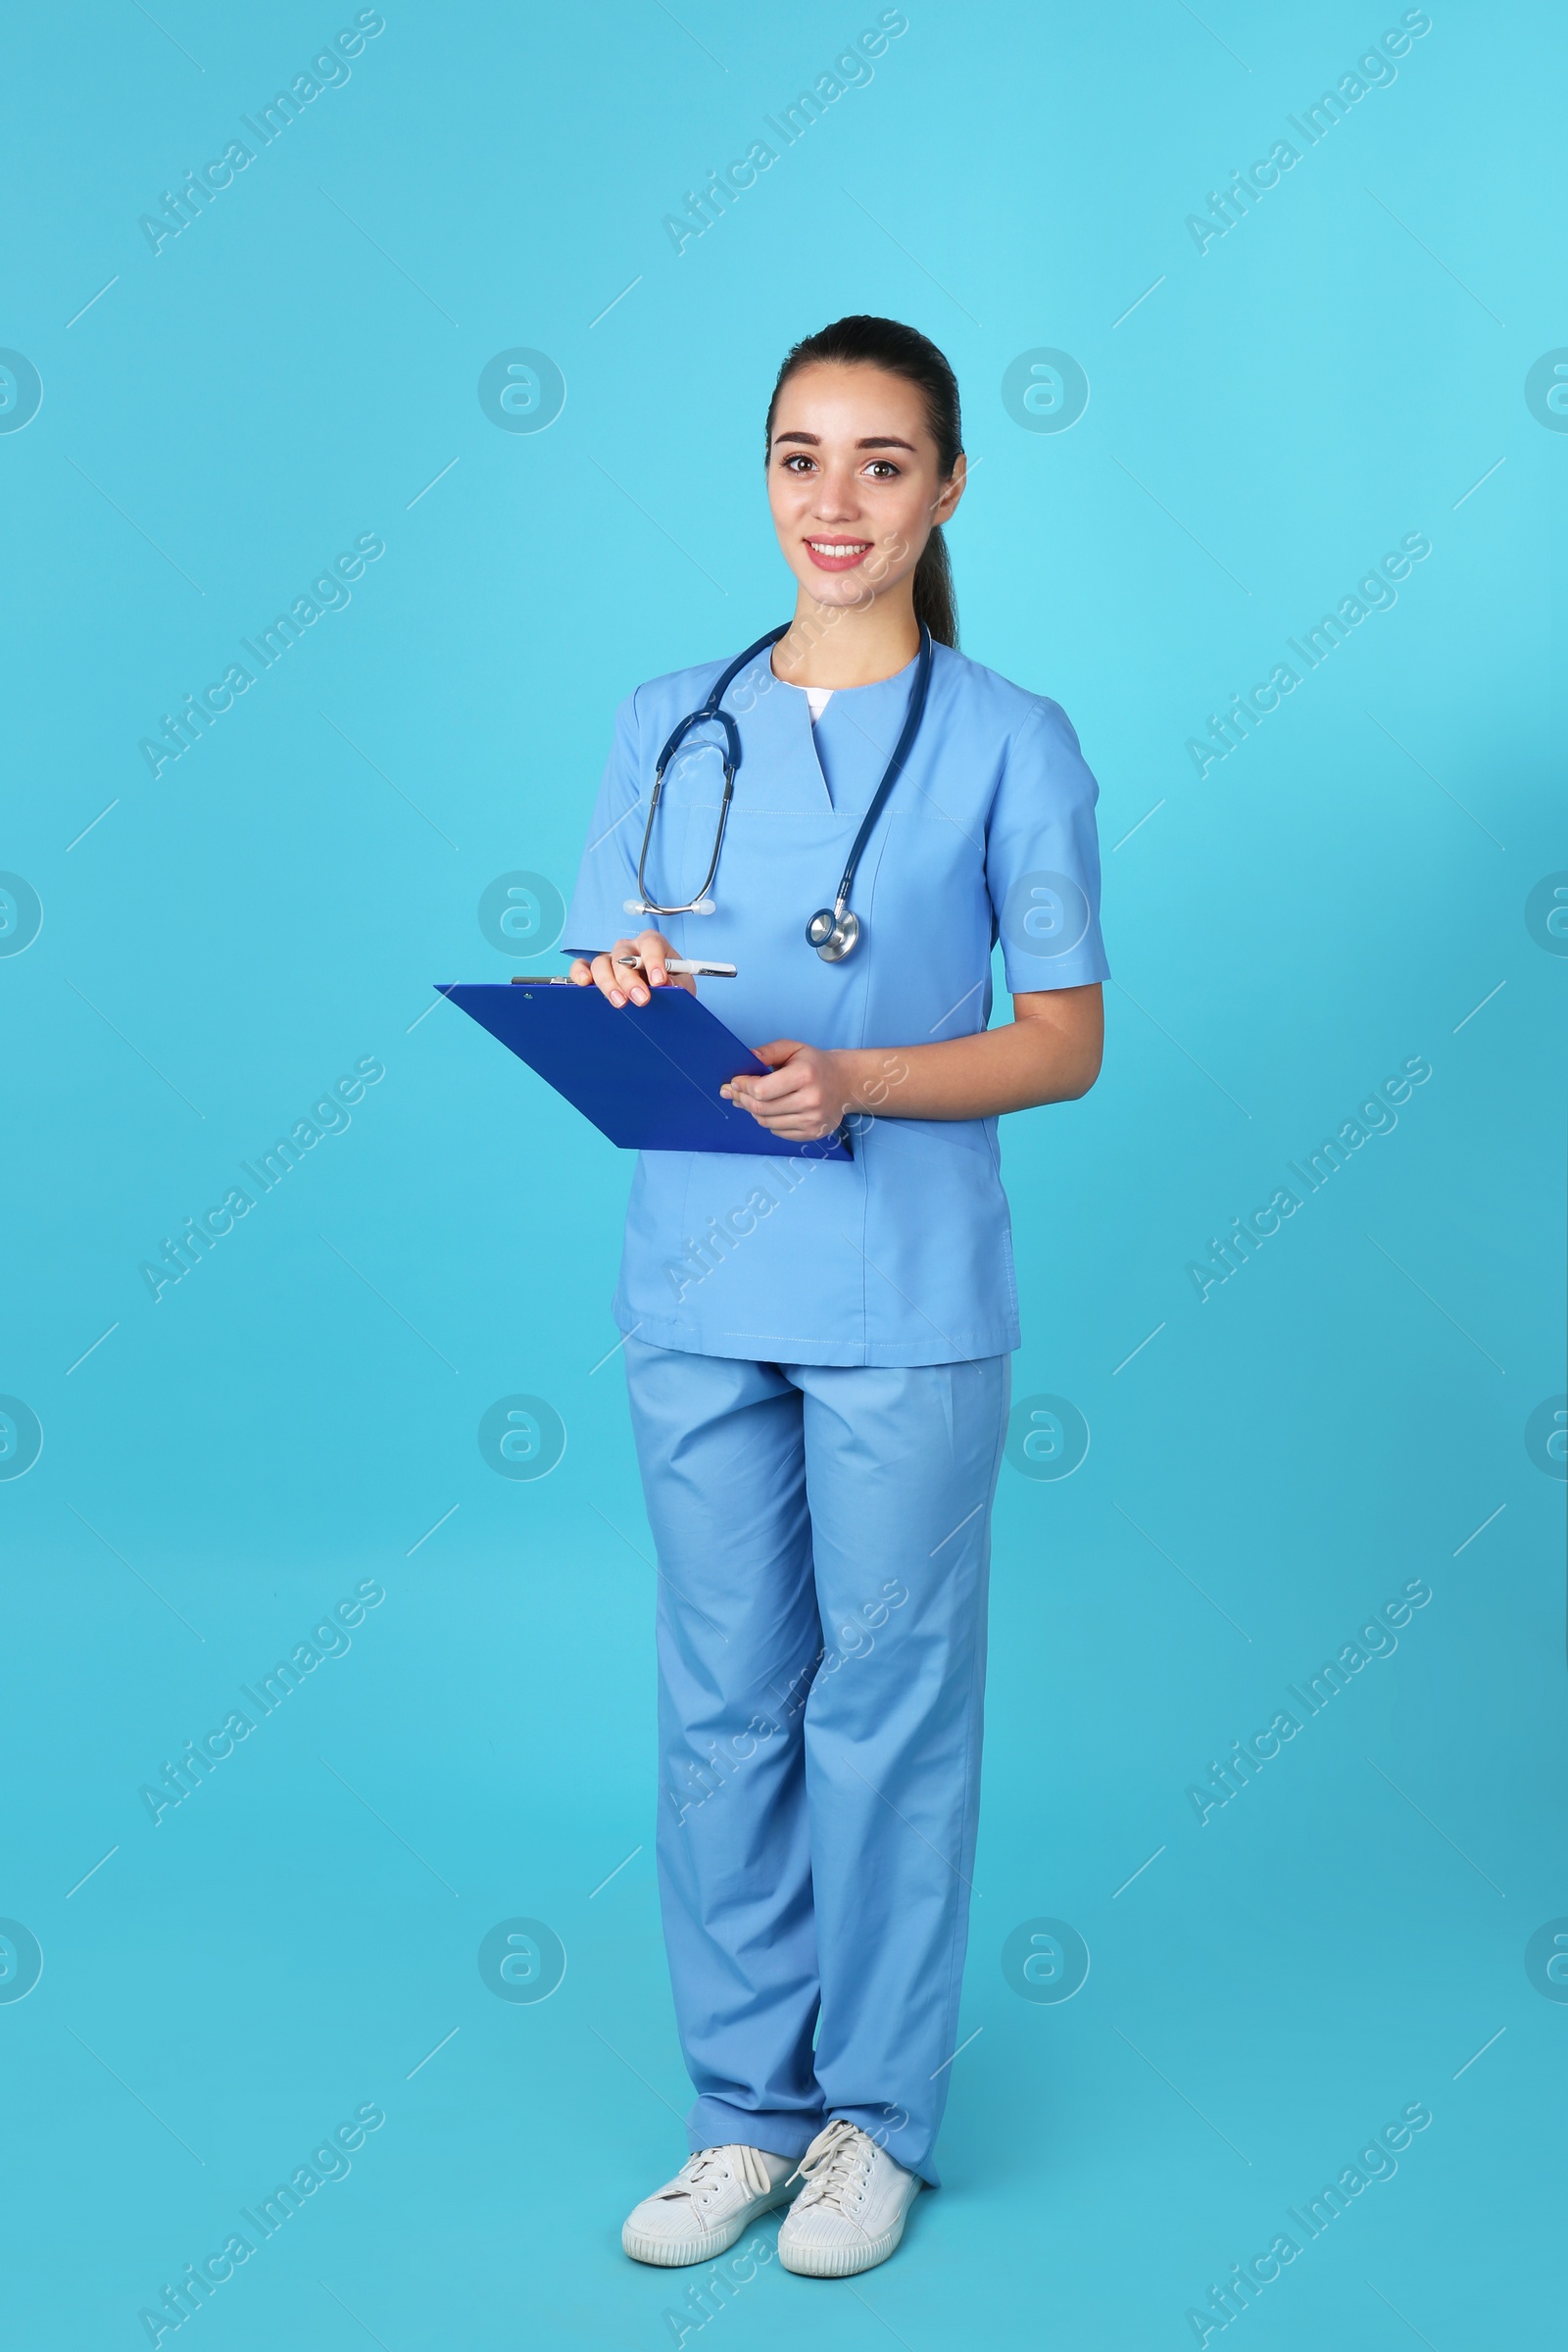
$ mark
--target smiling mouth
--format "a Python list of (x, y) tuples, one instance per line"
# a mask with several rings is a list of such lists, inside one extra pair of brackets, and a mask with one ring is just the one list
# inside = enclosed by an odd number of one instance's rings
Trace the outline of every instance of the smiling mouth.
[(820, 568), (832, 570), (846, 570), (860, 563), (871, 550), (873, 542), (856, 539), (807, 538), (805, 544), (813, 563)]

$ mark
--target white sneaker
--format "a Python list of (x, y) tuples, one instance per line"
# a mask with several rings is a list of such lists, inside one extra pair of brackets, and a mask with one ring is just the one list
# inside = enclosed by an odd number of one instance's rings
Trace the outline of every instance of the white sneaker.
[(791, 2160), (742, 2143), (705, 2149), (692, 2156), (670, 2182), (635, 2207), (622, 2227), (622, 2249), (634, 2259), (653, 2265), (674, 2267), (704, 2263), (728, 2250), (758, 2217), (785, 2202)]
[(799, 2275), (835, 2278), (857, 2274), (884, 2262), (900, 2243), (907, 2212), (922, 2184), (918, 2176), (902, 2168), (860, 2129), (842, 2119), (831, 2122), (810, 2145), (797, 2170), (806, 2182), (779, 2230), (778, 2253), (784, 2268)]

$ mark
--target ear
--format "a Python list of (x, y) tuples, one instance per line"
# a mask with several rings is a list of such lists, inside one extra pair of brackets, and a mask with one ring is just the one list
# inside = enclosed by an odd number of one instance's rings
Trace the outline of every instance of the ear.
[(966, 457), (960, 452), (956, 462), (954, 473), (941, 489), (932, 511), (933, 527), (939, 526), (951, 518), (962, 496), (966, 483)]

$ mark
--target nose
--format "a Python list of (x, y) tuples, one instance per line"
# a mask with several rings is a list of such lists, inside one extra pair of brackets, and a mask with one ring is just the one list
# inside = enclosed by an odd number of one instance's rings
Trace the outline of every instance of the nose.
[(854, 476), (851, 472), (825, 469), (818, 478), (816, 498), (813, 503), (813, 514), (819, 521), (847, 523), (857, 519), (858, 504)]

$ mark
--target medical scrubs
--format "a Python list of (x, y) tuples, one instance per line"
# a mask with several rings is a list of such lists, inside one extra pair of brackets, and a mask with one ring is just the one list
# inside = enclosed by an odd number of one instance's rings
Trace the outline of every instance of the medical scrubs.
[[(853, 1124), (854, 1160), (648, 1152), (634, 1176), (614, 1315), (622, 1332), (633, 1425), (659, 1562), (660, 1878), (677, 2018), (698, 2099), (689, 2119), (692, 2147), (738, 2140), (796, 2156), (830, 2117), (848, 2116), (927, 2180), (955, 2048), (978, 1799), (990, 1509), (1006, 1423), (1008, 1355), (1019, 1344), (1016, 1292), (995, 1120), (900, 1119), (898, 1049), (982, 1032), (990, 1021), (994, 945), (1014, 995), (1103, 980), (1094, 781), (1059, 707), (937, 645), (923, 725), (863, 855), (852, 898), (863, 934), (849, 959), (825, 964), (804, 940), (805, 922), (832, 891), (901, 729), (915, 669), (833, 696), (813, 728), (804, 692), (775, 680), (764, 650), (725, 694), (744, 747), (710, 914), (659, 917), (629, 911), (657, 755), (726, 665), (717, 662), (645, 684), (621, 707), (565, 929), (564, 946), (587, 955), (654, 926), (683, 955), (736, 963), (737, 979), (698, 981), (699, 994), (742, 1040), (887, 1050), (885, 1102)], [(708, 725), (671, 761), (646, 868), (649, 897), (689, 900), (706, 873), (720, 803), (719, 728)]]

